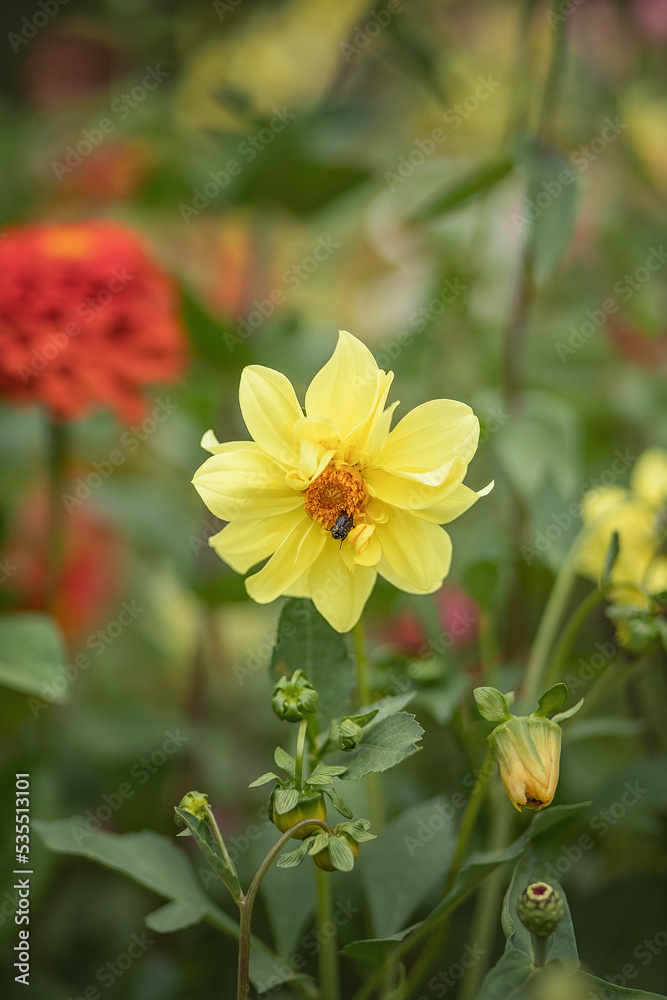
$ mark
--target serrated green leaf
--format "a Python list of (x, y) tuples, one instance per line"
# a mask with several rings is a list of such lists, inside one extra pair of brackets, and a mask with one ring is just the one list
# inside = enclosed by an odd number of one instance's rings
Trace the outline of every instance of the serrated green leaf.
[(421, 221), (439, 216), (460, 206), (474, 196), (488, 191), (505, 178), (514, 169), (514, 161), (505, 158), (481, 166), (471, 171), (461, 179), (447, 186), (444, 190), (429, 198), (424, 204), (420, 205), (413, 215), (413, 221)]
[(292, 787), (288, 788), (282, 788), (276, 789), (273, 798), (273, 803), (275, 811), (281, 815), (287, 813), (296, 806), (299, 800), (299, 793), (297, 789)]
[(497, 689), (492, 687), (478, 687), (473, 690), (473, 694), (479, 714), (486, 720), (491, 722), (500, 723), (510, 718), (510, 714), (509, 709), (505, 695)]
[(65, 701), (70, 683), (62, 672), (66, 661), (62, 638), (54, 620), (47, 615), (28, 613), (11, 614), (0, 617), (0, 684), (20, 692), (40, 699), (47, 703)]
[(281, 780), (278, 775), (273, 772), (267, 772), (262, 775), (249, 784), (249, 788), (259, 787), (267, 783), (272, 780), (280, 781)]
[(275, 748), (274, 757), (275, 763), (285, 771), (290, 778), (295, 778), (296, 762), (294, 757), (289, 754), (282, 748), (279, 746)]
[(350, 847), (344, 840), (335, 836), (328, 837), (328, 845), (329, 859), (333, 867), (340, 871), (351, 871), (354, 866), (354, 856)]
[(324, 789), (324, 794), (328, 797), (339, 814), (349, 819), (352, 819), (353, 814), (342, 798), (332, 786), (328, 788)]
[(556, 711), (564, 706), (568, 700), (569, 694), (567, 686), (563, 683), (559, 682), (549, 689), (539, 698), (538, 707), (532, 714), (539, 717), (545, 717), (551, 712)]
[(225, 857), (218, 843), (213, 837), (207, 823), (182, 809), (177, 808), (176, 813), (186, 825), (195, 839), (205, 859), (227, 887), (236, 901), (241, 897), (242, 891), (236, 870), (231, 860)]
[(344, 636), (333, 629), (318, 613), (311, 601), (303, 599), (288, 599), (282, 609), (277, 631), (277, 639), (270, 666), (270, 674), (274, 684), (283, 676), (290, 676), (296, 670), (301, 668), (319, 695), (316, 719), (317, 732), (327, 731), (332, 718), (341, 718), (346, 714), (354, 684), (354, 665)]
[(342, 781), (359, 780), (370, 772), (380, 772), (396, 765), (419, 750), (416, 744), (421, 738), (424, 731), (413, 715), (403, 712), (398, 712), (370, 725), (366, 729), (356, 748), (351, 751), (341, 751), (334, 759), (344, 760), (348, 767), (342, 777)]

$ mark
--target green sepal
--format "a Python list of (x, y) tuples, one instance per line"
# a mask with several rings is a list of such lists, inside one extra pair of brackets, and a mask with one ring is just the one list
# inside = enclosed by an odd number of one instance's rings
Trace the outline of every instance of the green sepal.
[(496, 688), (490, 687), (478, 687), (473, 692), (479, 714), (486, 720), (491, 722), (500, 723), (504, 722), (511, 718), (508, 702), (506, 696)]
[(333, 867), (340, 871), (351, 871), (354, 866), (354, 856), (350, 847), (341, 838), (334, 836), (329, 836), (327, 839), (329, 861)]
[(343, 766), (325, 765), (327, 764), (318, 763), (304, 784), (311, 786), (331, 785), (333, 778), (341, 775), (348, 769)]
[(310, 837), (303, 840), (299, 848), (293, 851), (280, 855), (275, 865), (280, 868), (291, 868), (298, 867), (307, 855), (312, 842), (316, 838)]
[(334, 788), (332, 787), (323, 789), (324, 793), (330, 800), (332, 804), (339, 814), (348, 819), (352, 819), (353, 814), (342, 798)]
[(569, 692), (567, 687), (564, 683), (560, 682), (548, 689), (540, 698), (538, 704), (538, 708), (532, 715), (538, 717), (545, 717), (551, 712), (557, 711), (565, 705), (569, 696)]
[(274, 772), (267, 772), (262, 775), (249, 784), (249, 788), (259, 787), (267, 783), (272, 780), (282, 781)]
[(322, 832), (310, 838), (311, 842), (310, 853), (315, 854), (325, 849), (329, 843), (330, 837), (328, 833)]
[(296, 763), (295, 758), (285, 751), (282, 747), (279, 746), (275, 748), (274, 757), (275, 763), (287, 773), (290, 778), (294, 778), (296, 771)]
[(553, 716), (551, 721), (559, 724), (561, 722), (571, 717), (580, 710), (584, 702), (583, 696), (576, 705), (566, 711)]
[(176, 812), (179, 817), (185, 824), (194, 838), (204, 857), (215, 873), (219, 876), (230, 892), (235, 900), (241, 899), (242, 891), (236, 870), (228, 855), (225, 857), (219, 844), (213, 837), (206, 822), (177, 807)]
[(343, 832), (359, 843), (365, 842), (378, 838), (375, 834), (370, 834), (370, 821), (366, 819), (359, 819), (352, 822), (340, 824), (335, 827), (335, 832)]
[(280, 815), (287, 813), (296, 806), (299, 801), (299, 793), (297, 789), (292, 786), (287, 788), (277, 788), (273, 795), (273, 803), (275, 811)]

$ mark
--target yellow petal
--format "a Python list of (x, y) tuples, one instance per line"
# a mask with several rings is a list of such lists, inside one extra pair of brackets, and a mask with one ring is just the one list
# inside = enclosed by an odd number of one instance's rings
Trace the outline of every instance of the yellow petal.
[(239, 392), (240, 406), (245, 423), (252, 437), (266, 452), (286, 469), (296, 467), (298, 463), (298, 447), (294, 434), (294, 425), (303, 415), (291, 383), (283, 374), (272, 369), (256, 365), (245, 367), (242, 373)]
[(201, 438), (200, 446), (214, 455), (234, 451), (246, 449), (251, 450), (261, 450), (257, 444), (253, 441), (235, 441), (220, 443), (217, 438), (213, 430), (208, 430)]
[(457, 456), (468, 463), (476, 451), (479, 434), (479, 423), (469, 406), (455, 400), (440, 399), (427, 402), (415, 408), (404, 417), (390, 433), (377, 461), (378, 466), (392, 472), (426, 472), (445, 466)]
[(449, 523), (461, 515), (477, 502), (479, 498), (488, 495), (494, 487), (493, 481), (477, 493), (463, 484), (456, 486), (449, 494), (428, 507), (414, 511), (418, 516), (434, 523), (443, 524)]
[[(424, 473), (397, 475), (384, 469), (370, 468), (364, 471), (364, 479), (371, 491), (380, 501), (405, 510), (420, 510), (431, 506), (446, 497), (458, 487), (467, 472), (467, 464), (463, 459), (457, 458), (445, 466), (430, 473)], [(424, 483), (424, 477), (436, 480), (432, 483)]]
[(640, 456), (635, 464), (631, 474), (630, 481), (632, 491), (651, 506), (658, 509), (667, 503), (667, 450), (657, 447), (652, 447), (645, 450)]
[(298, 523), (302, 520), (302, 511), (296, 510), (287, 513), (255, 520), (235, 521), (229, 524), (209, 539), (209, 544), (216, 552), (235, 572), (244, 574), (252, 567), (270, 556)]
[(410, 513), (393, 508), (387, 507), (388, 519), (386, 523), (378, 526), (377, 533), (382, 546), (383, 558), (378, 567), (379, 572), (387, 579), (401, 589), (414, 593), (429, 593), (440, 587), (450, 568), (452, 549), (451, 541), (445, 530)]
[(319, 612), (335, 630), (342, 633), (351, 630), (360, 618), (365, 604), (373, 588), (377, 574), (374, 568), (357, 565), (352, 573), (346, 567), (336, 546), (326, 545), (310, 572), (309, 577), (310, 596)]
[(365, 345), (345, 331), (340, 331), (337, 345), (331, 358), (314, 377), (307, 391), (305, 400), (306, 412), (309, 417), (323, 418), (333, 421), (338, 427), (343, 438), (351, 431), (367, 419), (377, 403), (378, 376), (379, 370), (372, 353)]
[(629, 498), (629, 491), (622, 487), (611, 486), (599, 489), (591, 490), (584, 494), (582, 501), (582, 516), (585, 523), (591, 522), (602, 514)]
[(255, 519), (294, 510), (303, 506), (303, 499), (285, 483), (285, 472), (253, 442), (241, 442), (238, 449), (217, 454), (206, 460), (196, 473), (192, 481), (210, 511), (226, 521)]
[(264, 567), (257, 573), (246, 579), (246, 589), (250, 597), (259, 603), (269, 603), (287, 591), (312, 565), (322, 550), (327, 538), (319, 523), (310, 520), (304, 511), (298, 522), (292, 530), (283, 540)]

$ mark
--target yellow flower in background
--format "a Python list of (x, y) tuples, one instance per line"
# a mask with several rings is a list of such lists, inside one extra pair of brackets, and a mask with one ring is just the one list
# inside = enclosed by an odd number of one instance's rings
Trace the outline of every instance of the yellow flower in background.
[(622, 585), (628, 584), (642, 588), (651, 595), (667, 589), (667, 553), (663, 552), (667, 525), (667, 451), (658, 447), (651, 447), (643, 452), (632, 470), (629, 489), (611, 486), (587, 493), (582, 501), (582, 514), (584, 525), (591, 525), (591, 530), (582, 543), (578, 559), (578, 568), (582, 575), (598, 582), (602, 573), (606, 554), (614, 530), (619, 534), (620, 550), (611, 572), (610, 583), (619, 585), (612, 597), (615, 602), (642, 605), (649, 603), (644, 593)]
[(253, 440), (220, 444), (210, 430), (201, 441), (212, 456), (198, 470), (192, 482), (212, 513), (230, 523), (209, 540), (219, 556), (240, 574), (265, 560), (265, 565), (246, 580), (247, 593), (260, 604), (284, 595), (311, 598), (321, 615), (339, 632), (349, 631), (359, 619), (378, 574), (403, 591), (422, 595), (439, 589), (450, 568), (451, 540), (441, 525), (457, 518), (493, 486), (476, 493), (462, 483), (478, 444), (479, 422), (467, 405), (448, 399), (432, 400), (413, 409), (390, 431), (391, 418), (397, 403), (384, 408), (394, 374), (380, 370), (367, 347), (344, 331), (331, 358), (311, 381), (302, 411), (290, 381), (280, 372), (253, 364), (242, 372), (239, 396), (243, 418)]

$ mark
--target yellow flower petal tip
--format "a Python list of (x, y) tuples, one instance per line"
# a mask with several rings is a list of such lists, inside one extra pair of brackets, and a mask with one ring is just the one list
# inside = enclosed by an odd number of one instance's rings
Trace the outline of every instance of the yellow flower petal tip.
[(255, 364), (242, 372), (239, 394), (242, 413), (252, 440), (220, 444), (212, 430), (204, 433), (201, 444), (211, 455), (194, 476), (193, 483), (211, 512), (229, 523), (210, 541), (218, 555), (239, 573), (263, 564), (245, 583), (252, 599), (263, 604), (283, 595), (309, 597), (326, 620), (339, 632), (349, 631), (359, 619), (379, 573), (397, 587), (410, 593), (428, 593), (440, 588), (450, 568), (452, 544), (442, 525), (456, 518), (492, 489), (493, 483), (476, 493), (462, 483), (479, 441), (479, 422), (468, 405), (454, 400), (434, 400), (416, 407), (391, 430), (391, 420), (396, 404), (385, 405), (394, 374), (380, 370), (369, 348), (347, 331), (340, 331), (334, 353), (309, 384), (303, 409), (289, 380), (282, 373)]

